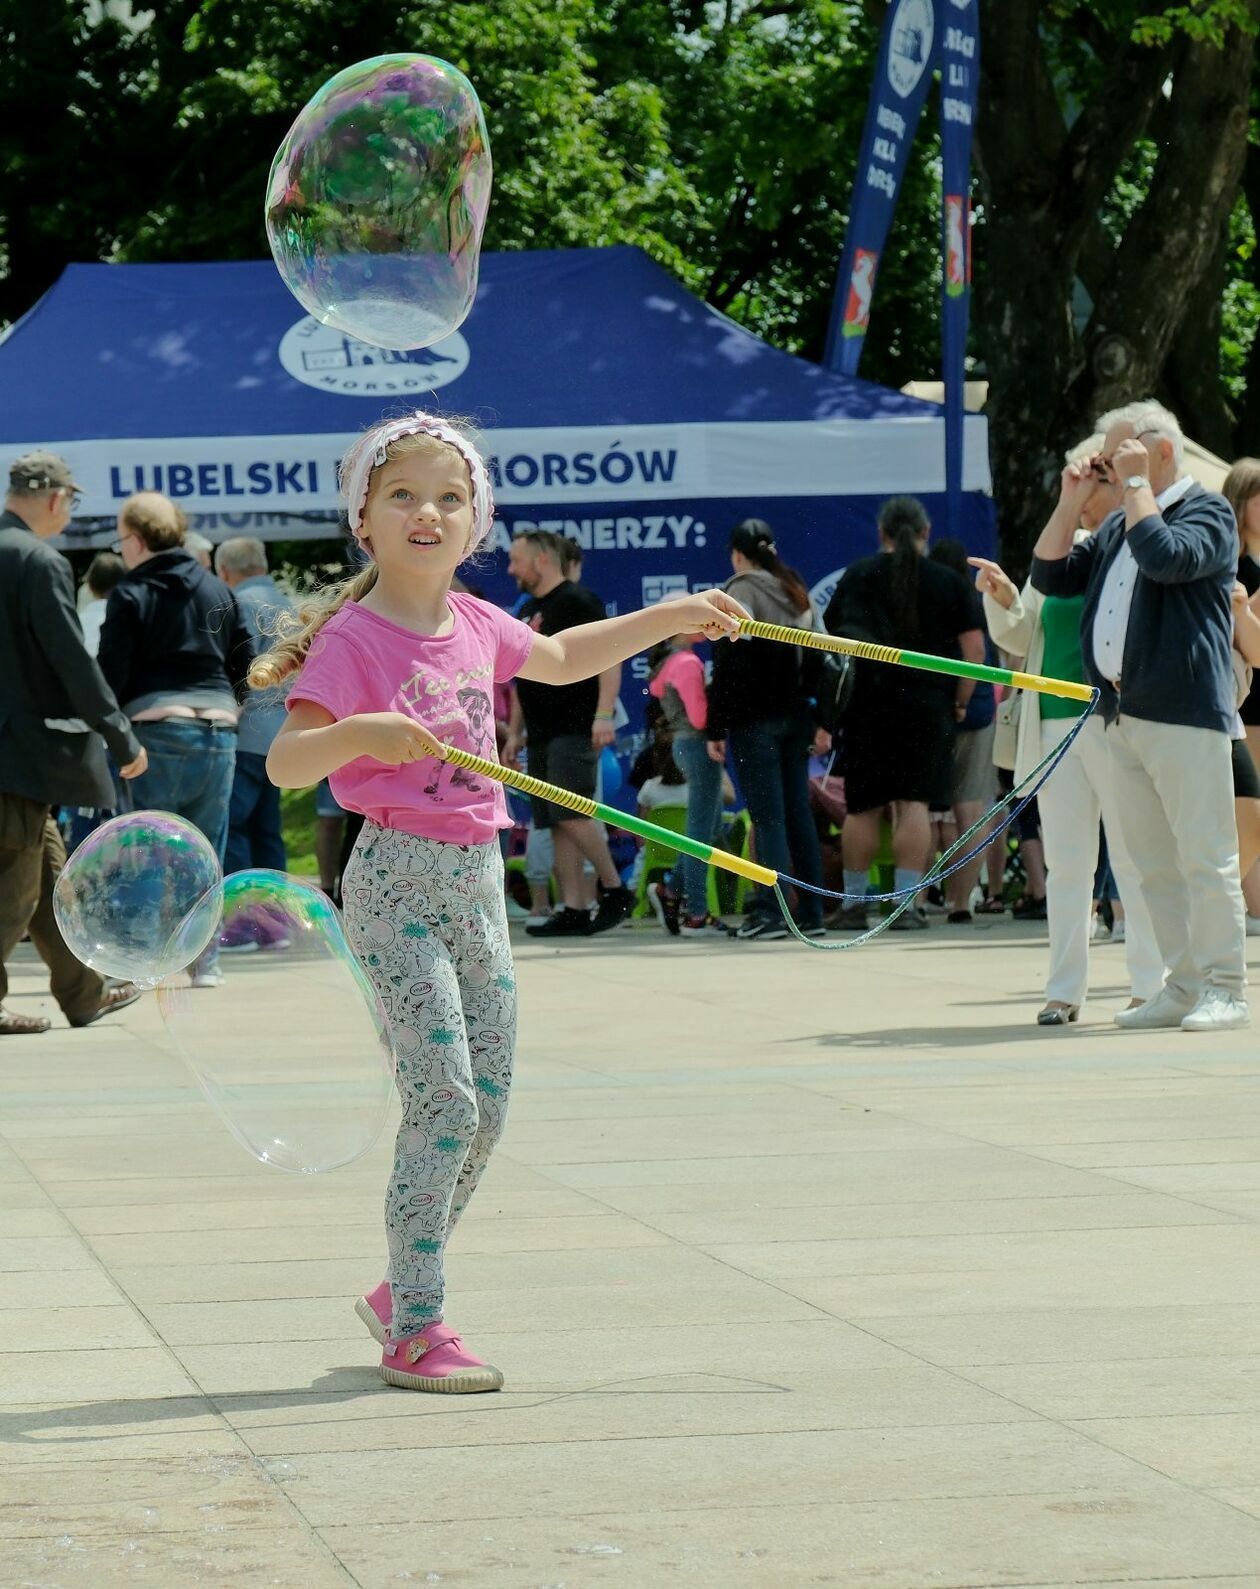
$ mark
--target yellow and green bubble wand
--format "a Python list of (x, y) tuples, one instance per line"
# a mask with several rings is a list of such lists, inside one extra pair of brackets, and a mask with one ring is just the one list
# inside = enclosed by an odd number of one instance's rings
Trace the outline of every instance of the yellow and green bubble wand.
[[(783, 884), (838, 902), (849, 897), (782, 874), (754, 861), (659, 826), (654, 823), (450, 745), (443, 746), (443, 760), (514, 789), (661, 844), (773, 890), (788, 928), (812, 949), (848, 949), (882, 931), (911, 904), (919, 890), (967, 864), (976, 852), (956, 856), (980, 830), (988, 825), (994, 812), (1009, 808), (1002, 826), (1006, 827), (1031, 800), (1071, 746), (1097, 703), (1099, 692), (1089, 685), (835, 636), (743, 618), (739, 625), (739, 637), (779, 642), (846, 655), (863, 660), (906, 667), (1082, 701), (1087, 707), (1064, 739), (1025, 778), (950, 847), (912, 890), (865, 897), (877, 901), (898, 901), (896, 909), (871, 930), (842, 944), (823, 944), (805, 938), (797, 928), (783, 892)], [(977, 849), (985, 847), (995, 834), (987, 833)]]

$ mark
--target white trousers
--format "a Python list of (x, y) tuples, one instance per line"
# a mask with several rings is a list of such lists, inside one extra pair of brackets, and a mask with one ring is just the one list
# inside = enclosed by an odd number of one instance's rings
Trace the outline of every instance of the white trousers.
[(1128, 851), (1136, 865), (1168, 973), (1167, 986), (1182, 1002), (1194, 1003), (1206, 986), (1215, 986), (1241, 997), (1245, 986), (1245, 911), (1240, 884), (1232, 779), (1230, 739), (1224, 732), (1154, 722), (1122, 716), (1106, 732), (1118, 817)]
[[(1110, 863), (1126, 918), (1125, 951), (1131, 994), (1144, 1000), (1154, 996), (1163, 985), (1165, 964), (1141, 889), (1139, 875), (1125, 843), (1116, 808), (1110, 755), (1101, 717), (1095, 713), (1038, 795), (1047, 873), (1047, 908), (1050, 943), (1050, 961), (1045, 998), (1080, 1006), (1087, 990), (1090, 933), (1100, 817), (1105, 827)], [(1049, 755), (1072, 727), (1072, 719), (1043, 719), (1041, 724), (1042, 756)]]

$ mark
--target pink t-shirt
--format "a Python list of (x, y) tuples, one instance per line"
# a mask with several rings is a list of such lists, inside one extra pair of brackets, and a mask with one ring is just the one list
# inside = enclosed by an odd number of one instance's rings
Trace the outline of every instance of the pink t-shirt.
[[(319, 631), (287, 698), (288, 707), (303, 699), (321, 705), (338, 720), (357, 714), (398, 711), (412, 717), (440, 739), (488, 760), (497, 761), (493, 700), (495, 685), (514, 676), (529, 656), (536, 636), (527, 626), (489, 603), (467, 594), (453, 592), (447, 597), (455, 621), (450, 633), (439, 637), (418, 635), (350, 601)], [(396, 767), (361, 756), (330, 775), (331, 790), (341, 805), (381, 825), (456, 844), (486, 843), (511, 824), (502, 785), (431, 757)]]
[(672, 652), (649, 683), (649, 694), (658, 699), (663, 699), (667, 688), (672, 685), (680, 697), (689, 723), (695, 730), (704, 730), (707, 725), (707, 702), (703, 664), (691, 649), (680, 649)]

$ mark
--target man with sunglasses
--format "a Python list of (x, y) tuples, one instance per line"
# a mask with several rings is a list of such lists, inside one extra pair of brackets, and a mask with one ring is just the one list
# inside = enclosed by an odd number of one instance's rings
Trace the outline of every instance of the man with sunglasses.
[(84, 1026), (135, 1001), (141, 991), (131, 983), (109, 983), (74, 957), (62, 938), (53, 914), (51, 893), (67, 857), (50, 808), (60, 805), (102, 807), (114, 804), (114, 791), (105, 756), (107, 745), (126, 780), (143, 773), (148, 759), (85, 643), (75, 606), (73, 577), (67, 561), (46, 543), (65, 529), (80, 495), (67, 462), (54, 453), (35, 450), (14, 461), (0, 524), (0, 1035), (34, 1035), (50, 1028), (48, 1019), (3, 1010), (8, 984), (3, 962), (26, 934), (49, 968), (51, 991), (72, 1026)]
[[(1062, 473), (1059, 503), (1035, 545), (1031, 576), (1034, 587), (1048, 596), (1084, 596), (1081, 626), (1082, 655), (1088, 680), (1099, 689), (1115, 799), (1125, 843), (1138, 871), (1168, 975), (1162, 990), (1142, 1005), (1116, 1013), (1116, 1024), (1133, 1030), (1177, 1026), (1190, 1031), (1227, 1030), (1250, 1024), (1245, 988), (1245, 915), (1240, 885), (1231, 768), (1231, 737), (1235, 716), (1231, 596), (1236, 575), (1238, 538), (1233, 512), (1225, 498), (1198, 486), (1183, 468), (1183, 438), (1177, 418), (1155, 401), (1139, 401), (1105, 415), (1097, 423), (1105, 438), (1098, 456), (1069, 463)], [(1072, 546), (1081, 511), (1101, 478), (1119, 485), (1123, 503), (1086, 542)]]

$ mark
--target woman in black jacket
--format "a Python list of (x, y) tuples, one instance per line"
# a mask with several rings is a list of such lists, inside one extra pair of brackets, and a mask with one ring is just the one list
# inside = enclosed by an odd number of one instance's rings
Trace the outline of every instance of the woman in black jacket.
[[(821, 852), (809, 802), (808, 761), (817, 733), (802, 664), (802, 649), (771, 641), (740, 641), (716, 647), (707, 726), (710, 756), (722, 762), (729, 739), (737, 777), (753, 824), (758, 861), (819, 888), (822, 882)], [(779, 560), (772, 528), (762, 520), (748, 519), (736, 525), (729, 540), (733, 576), (724, 586), (757, 620), (804, 629), (816, 627), (809, 595), (800, 575)], [(789, 934), (772, 890), (759, 886), (745, 923), (735, 932), (738, 938), (777, 939)], [(823, 937), (821, 901), (815, 893), (801, 893), (797, 909), (798, 926), (809, 937)]]

